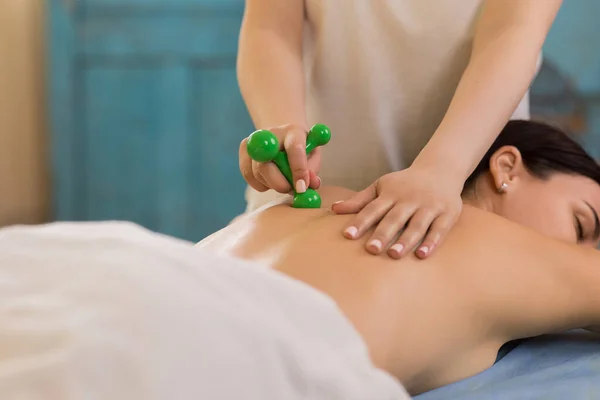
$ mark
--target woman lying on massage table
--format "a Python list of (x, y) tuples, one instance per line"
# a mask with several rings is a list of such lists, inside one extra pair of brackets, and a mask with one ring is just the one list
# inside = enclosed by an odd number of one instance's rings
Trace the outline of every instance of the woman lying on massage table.
[[(600, 255), (595, 249), (600, 235), (600, 167), (578, 145), (557, 129), (539, 123), (515, 121), (508, 124), (479, 166), (466, 183), (463, 194), (465, 207), (461, 217), (443, 245), (428, 260), (417, 260), (410, 251), (400, 262), (385, 255), (374, 256), (363, 252), (364, 243), (345, 240), (339, 233), (351, 216), (334, 215), (327, 209), (293, 209), (285, 204), (271, 205), (244, 217), (199, 243), (203, 248), (266, 264), (329, 295), (361, 334), (369, 349), (373, 362), (399, 379), (411, 394), (420, 393), (476, 374), (492, 365), (501, 346), (511, 340), (600, 324)], [(352, 191), (329, 187), (320, 190), (324, 206), (352, 196)]]

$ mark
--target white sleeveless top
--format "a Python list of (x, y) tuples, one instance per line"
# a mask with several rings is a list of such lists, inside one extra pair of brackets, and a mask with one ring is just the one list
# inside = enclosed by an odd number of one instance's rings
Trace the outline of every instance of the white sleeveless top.
[[(305, 0), (306, 16), (304, 42), (304, 59), (307, 87), (307, 115), (309, 124), (322, 123), (328, 125), (332, 132), (331, 142), (323, 148), (322, 167), (319, 174), (324, 184), (342, 186), (356, 190), (363, 189), (384, 174), (408, 167), (433, 134), (444, 116), (470, 56), (475, 23), (484, 0)], [(246, 195), (249, 212), (278, 196), (273, 191), (259, 193), (249, 188)], [(514, 112), (513, 118), (529, 119), (528, 95)]]

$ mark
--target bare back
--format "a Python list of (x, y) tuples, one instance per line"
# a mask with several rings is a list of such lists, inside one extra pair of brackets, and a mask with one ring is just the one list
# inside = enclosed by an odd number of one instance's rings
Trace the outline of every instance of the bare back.
[[(368, 254), (364, 249), (364, 241), (349, 241), (340, 234), (351, 216), (336, 216), (327, 209), (293, 209), (284, 203), (259, 210), (236, 221), (231, 225), (200, 242), (199, 246), (245, 259), (262, 262), (331, 296), (366, 341), (375, 364), (393, 374), (414, 394), (473, 375), (492, 365), (500, 346), (510, 339), (569, 328), (570, 321), (545, 320), (537, 326), (534, 322), (498, 330), (498, 304), (511, 296), (507, 291), (507, 286), (516, 293), (526, 293), (528, 289), (523, 283), (513, 282), (513, 272), (501, 260), (489, 256), (518, 245), (527, 246), (532, 234), (497, 216), (475, 209), (466, 207), (459, 221), (443, 245), (428, 260), (419, 260), (412, 255), (400, 260)], [(324, 207), (350, 196), (353, 192), (338, 188), (323, 188), (321, 192)]]

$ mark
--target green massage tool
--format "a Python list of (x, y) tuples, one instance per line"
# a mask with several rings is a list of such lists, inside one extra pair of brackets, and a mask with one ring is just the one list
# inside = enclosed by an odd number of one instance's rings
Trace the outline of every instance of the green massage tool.
[[(280, 145), (278, 139), (272, 132), (265, 130), (258, 130), (250, 135), (247, 142), (247, 151), (250, 157), (255, 161), (263, 163), (270, 162), (274, 162), (285, 177), (293, 188), (292, 173), (287, 155), (285, 151), (280, 149)], [(330, 141), (331, 135), (329, 128), (321, 124), (317, 124), (312, 127), (309, 132), (306, 141), (306, 155), (310, 154), (315, 148), (325, 145)], [(294, 187), (294, 197), (292, 206), (296, 208), (320, 208), (321, 204), (321, 199), (318, 193), (313, 189), (309, 188), (303, 193), (297, 193)]]

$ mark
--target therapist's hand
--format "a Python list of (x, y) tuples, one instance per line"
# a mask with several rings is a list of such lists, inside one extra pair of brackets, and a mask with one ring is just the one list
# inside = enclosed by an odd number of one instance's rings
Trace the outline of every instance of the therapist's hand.
[[(307, 158), (306, 151), (306, 138), (309, 130), (297, 125), (289, 124), (267, 129), (278, 138), (281, 148), (286, 151), (292, 172), (295, 189), (298, 193), (304, 193), (308, 187), (318, 189), (321, 183), (318, 173), (321, 165), (321, 150), (317, 147)], [(247, 183), (257, 191), (262, 192), (272, 189), (281, 193), (289, 193), (293, 189), (286, 179), (273, 162), (263, 163), (256, 162), (249, 157), (246, 147), (247, 138), (241, 142), (239, 150), (239, 162), (240, 170)]]
[[(440, 170), (431, 170), (415, 167), (385, 175), (350, 199), (333, 205), (332, 210), (338, 214), (346, 214), (359, 213), (347, 226), (343, 235), (350, 239), (361, 238), (371, 227), (378, 225), (366, 244), (366, 250), (374, 255), (386, 251), (391, 258), (399, 258), (411, 252), (417, 246), (416, 254), (420, 259), (431, 255), (457, 220), (462, 210), (461, 190), (463, 185), (460, 179), (440, 175)], [(392, 241), (405, 226), (407, 227), (396, 242)]]

